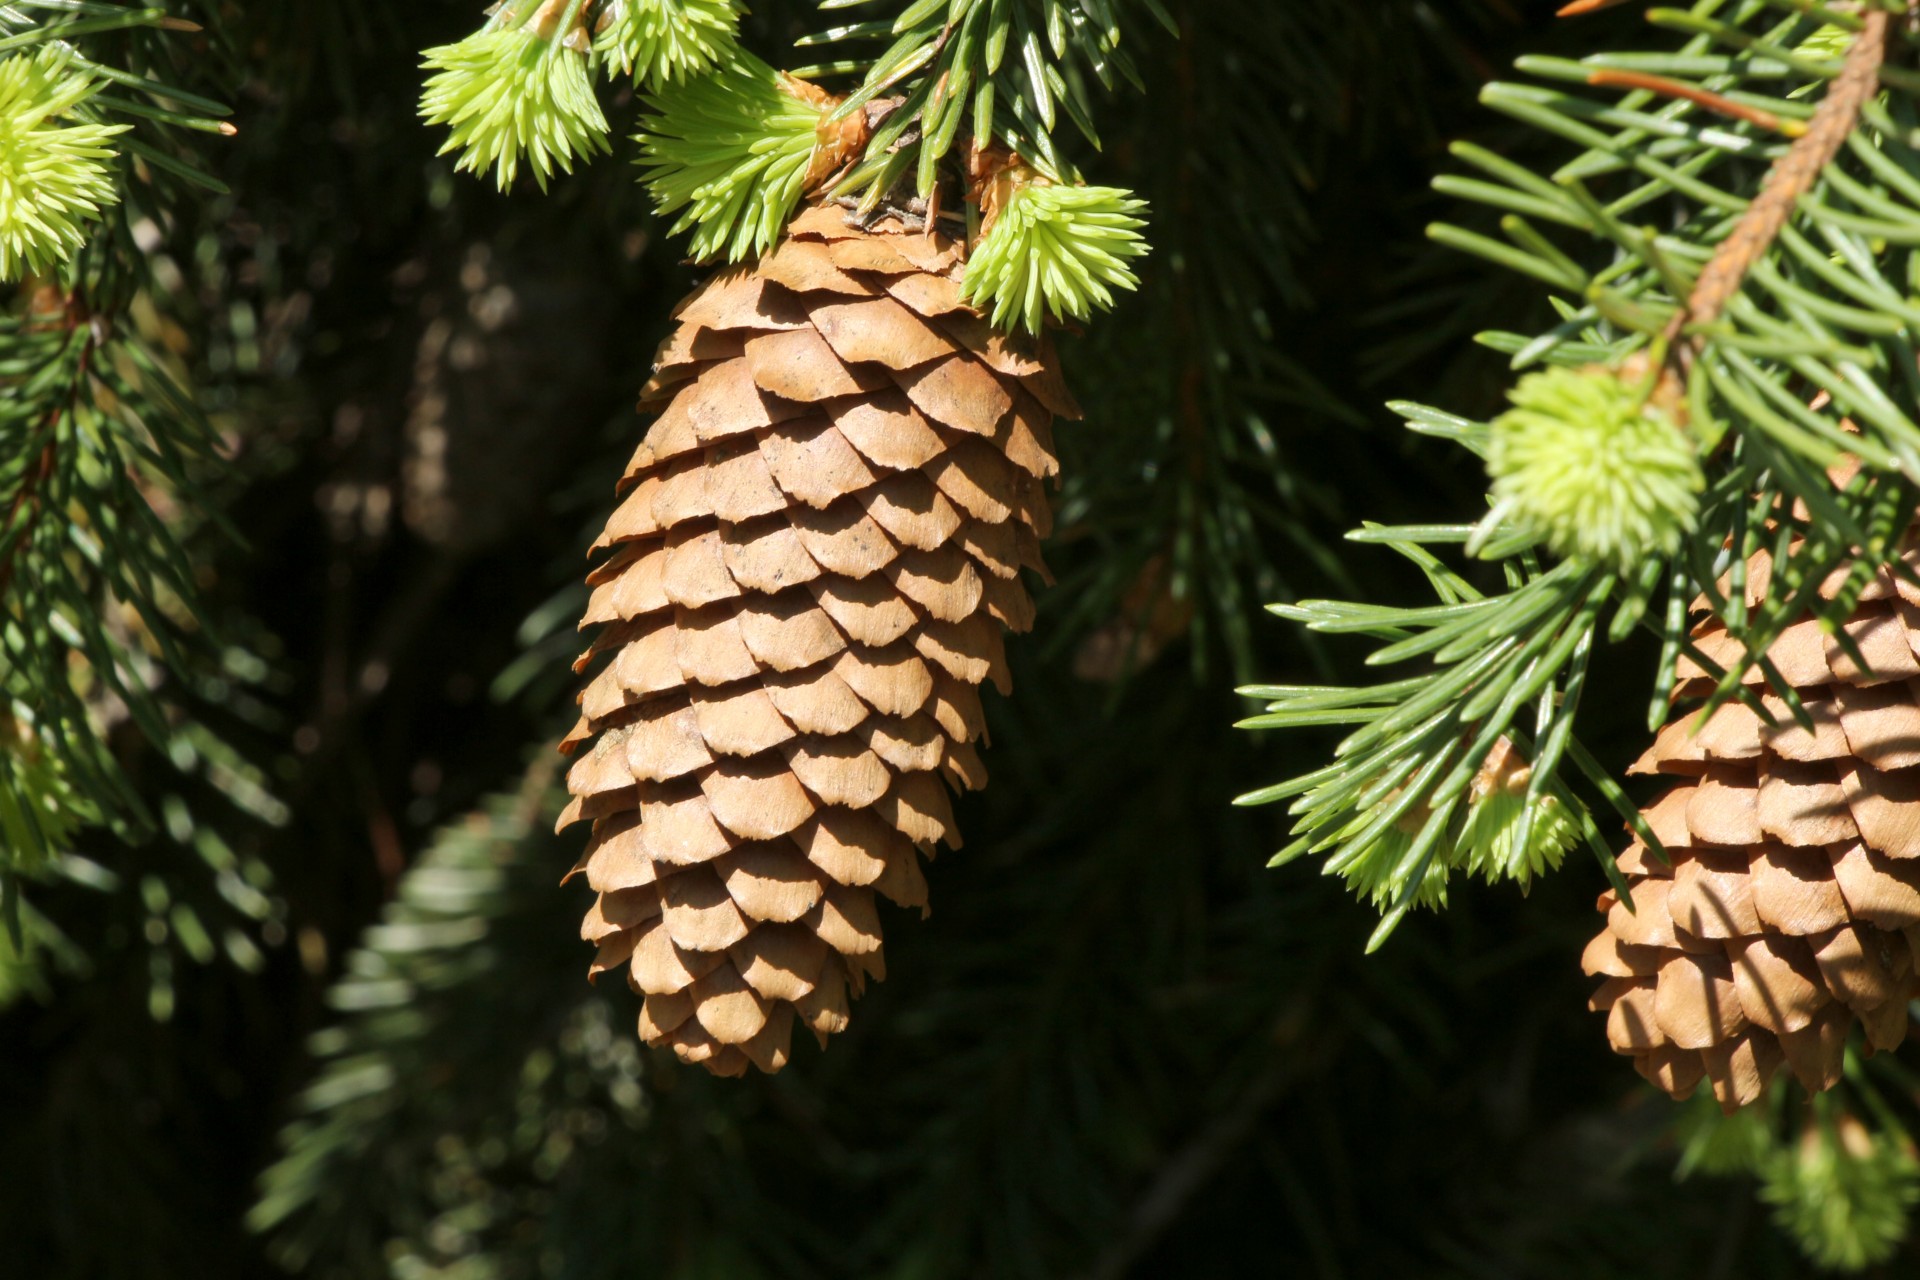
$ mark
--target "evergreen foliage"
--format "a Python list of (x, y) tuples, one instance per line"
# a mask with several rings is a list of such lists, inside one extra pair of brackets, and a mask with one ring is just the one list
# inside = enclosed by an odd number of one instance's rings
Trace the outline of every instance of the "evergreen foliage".
[[(1374, 688), (1248, 689), (1273, 701), (1252, 727), (1361, 723), (1329, 767), (1244, 798), (1251, 804), (1296, 797), (1297, 840), (1281, 858), (1332, 850), (1331, 868), (1392, 863), (1365, 883), (1390, 885), (1381, 940), (1420, 896), (1424, 877), (1460, 863), (1465, 792), (1495, 744), (1508, 739), (1534, 763), (1529, 796), (1578, 807), (1559, 775), (1568, 764), (1655, 849), (1659, 841), (1573, 732), (1596, 640), (1622, 641), (1644, 625), (1661, 637), (1647, 722), (1665, 721), (1677, 657), (1699, 661), (1720, 680), (1709, 707), (1735, 697), (1759, 705), (1740, 681), (1758, 657), (1724, 670), (1691, 642), (1688, 603), (1702, 595), (1748, 655), (1760, 655), (1810, 605), (1831, 629), (1850, 613), (1867, 582), (1895, 562), (1915, 502), (1908, 454), (1919, 413), (1899, 306), (1909, 256), (1898, 228), (1915, 218), (1906, 120), (1917, 88), (1904, 64), (1911, 34), (1877, 3), (1855, 13), (1771, 0), (1703, 0), (1688, 10), (1653, 9), (1647, 20), (1678, 37), (1678, 49), (1522, 58), (1518, 68), (1547, 83), (1488, 85), (1482, 102), (1576, 150), (1544, 175), (1477, 143), (1456, 143), (1452, 153), (1480, 175), (1442, 177), (1437, 189), (1496, 209), (1502, 238), (1436, 223), (1433, 238), (1548, 285), (1559, 322), (1536, 336), (1490, 331), (1480, 342), (1510, 357), (1517, 409), (1490, 426), (1417, 406), (1402, 406), (1412, 427), (1489, 456), (1494, 500), (1474, 524), (1365, 528), (1355, 540), (1388, 545), (1422, 566), (1442, 602), (1413, 610), (1319, 601), (1279, 611), (1321, 632), (1370, 634), (1388, 642), (1369, 663), (1429, 662), (1430, 673)], [(1601, 431), (1639, 468), (1580, 467), (1591, 489), (1576, 495), (1575, 468), (1527, 466), (1527, 456), (1571, 462), (1579, 431)], [(1451, 544), (1504, 569), (1506, 590), (1487, 597), (1445, 567), (1434, 549)], [(1764, 546), (1778, 566), (1767, 601), (1748, 608), (1743, 565)], [(1379, 843), (1382, 830), (1415, 814), (1419, 835), (1404, 851)], [(1612, 856), (1590, 816), (1581, 819), (1590, 845), (1613, 877)], [(1848, 587), (1825, 601), (1815, 591), (1845, 564)], [(1696, 445), (1706, 464), (1696, 511), (1689, 453)], [(1517, 457), (1515, 442), (1536, 434), (1548, 448)], [(1857, 474), (1831, 473), (1843, 454), (1859, 463)], [(1597, 364), (1634, 389), (1627, 403)], [(1692, 446), (1650, 428), (1665, 418)]]
[(967, 265), (962, 297), (989, 307), (994, 323), (1038, 335), (1047, 322), (1086, 321), (1096, 305), (1104, 310), (1113, 306), (1113, 289), (1133, 289), (1139, 282), (1127, 263), (1148, 251), (1139, 233), (1145, 204), (1114, 188), (1057, 185), (1032, 179), (1016, 180)]
[(604, 61), (651, 88), (696, 76), (723, 59), (733, 49), (740, 16), (732, 0), (617, 0), (603, 8), (593, 49)]
[(694, 230), (691, 246), (694, 257), (735, 262), (770, 249), (807, 188), (826, 104), (807, 96), (807, 87), (746, 53), (739, 53), (713, 74), (661, 89), (649, 99), (651, 113), (643, 118), (640, 139), (646, 184), (661, 215), (681, 214), (671, 234)]
[(98, 219), (102, 205), (111, 204), (117, 195), (102, 162), (114, 155), (108, 140), (128, 127), (90, 124), (60, 126), (49, 122), (70, 113), (96, 90), (97, 84), (83, 72), (72, 69), (70, 51), (49, 44), (34, 54), (17, 54), (0, 61), (0, 115), (6, 119), (0, 145), (0, 279), (16, 280), (26, 273), (41, 273), (54, 263), (64, 261), (86, 241), (81, 224)]
[(492, 169), (502, 192), (512, 185), (524, 156), (543, 191), (557, 169), (571, 173), (575, 157), (608, 151), (608, 126), (593, 92), (586, 45), (585, 0), (501, 7), (487, 27), (457, 43), (426, 50), (424, 66), (434, 72), (423, 92), (419, 112), (429, 124), (450, 126), (444, 152), (461, 152), (456, 168), (479, 173)]
[(1648, 555), (1673, 555), (1694, 523), (1702, 480), (1696, 447), (1674, 418), (1610, 372), (1555, 369), (1526, 376), (1512, 391), (1514, 407), (1493, 421), (1486, 444), (1494, 507), (1507, 521), (1534, 530), (1557, 556), (1582, 558), (1630, 570)]
[[(816, 71), (865, 71), (860, 85), (838, 109), (843, 115), (885, 95), (900, 96), (899, 125), (918, 121), (917, 138), (898, 126), (865, 166), (848, 177), (842, 188), (882, 195), (903, 175), (912, 174), (921, 195), (931, 194), (938, 165), (966, 128), (981, 146), (999, 144), (1038, 163), (1049, 176), (1068, 180), (1076, 175), (1055, 135), (1066, 120), (1087, 144), (1100, 146), (1093, 84), (1111, 92), (1122, 83), (1145, 87), (1131, 50), (1151, 37), (1179, 34), (1177, 26), (1159, 0), (917, 0), (893, 15), (832, 29), (800, 44), (882, 41), (884, 50), (870, 59), (827, 64)], [(821, 6), (828, 10), (875, 8), (877, 0), (839, 0)]]
[[(260, 662), (240, 637), (218, 631), (203, 606), (191, 547), (233, 537), (220, 512), (227, 449), (190, 382), (174, 344), (197, 310), (165, 247), (177, 210), (224, 189), (205, 169), (228, 110), (198, 92), (227, 69), (226, 48), (189, 19), (147, 7), (45, 4), (0, 8), (0, 81), (11, 102), (3, 151), (15, 166), (0, 219), (8, 223), (8, 276), (24, 271), (0, 328), (0, 532), (0, 678), (7, 704), (0, 716), (0, 915), (15, 976), (0, 986), (0, 999), (37, 986), (36, 957), (74, 971), (83, 954), (57, 924), (22, 900), (31, 882), (138, 888), (153, 926), (151, 1008), (167, 1011), (173, 955), (257, 964), (253, 932), (268, 911), (263, 867), (248, 869), (217, 837), (182, 819), (197, 774), (227, 801), (271, 822), (280, 815), (255, 766), (189, 707), (256, 678)], [(182, 867), (163, 853), (138, 877), (77, 856), (73, 840), (89, 824), (136, 843), (158, 834), (189, 854)], [(142, 737), (179, 771), (165, 787), (141, 786), (115, 741), (131, 733)]]
[(1824, 1118), (1810, 1125), (1798, 1148), (1775, 1153), (1765, 1164), (1762, 1196), (1774, 1206), (1782, 1226), (1800, 1240), (1815, 1264), (1841, 1271), (1857, 1272), (1892, 1258), (1907, 1235), (1910, 1209), (1920, 1201), (1920, 1166), (1909, 1144), (1890, 1137), (1870, 1135), (1857, 1120)]
[(1920, 1162), (1916, 1162), (1904, 1107), (1891, 1105), (1909, 1082), (1905, 1072), (1885, 1058), (1849, 1061), (1847, 1085), (1835, 1093), (1775, 1100), (1771, 1107), (1754, 1107), (1727, 1116), (1703, 1100), (1681, 1125), (1682, 1156), (1677, 1172), (1684, 1179), (1697, 1172), (1723, 1176), (1749, 1175), (1758, 1179), (1760, 1199), (1772, 1207), (1774, 1219), (1816, 1265), (1834, 1274), (1859, 1274), (1895, 1258), (1909, 1235), (1911, 1211), (1920, 1200)]

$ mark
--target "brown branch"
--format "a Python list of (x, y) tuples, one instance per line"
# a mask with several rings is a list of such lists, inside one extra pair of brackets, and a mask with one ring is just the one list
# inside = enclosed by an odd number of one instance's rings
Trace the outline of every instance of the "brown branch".
[(1727, 117), (1746, 121), (1793, 138), (1803, 137), (1809, 131), (1806, 122), (1782, 117), (1760, 108), (1737, 102), (1688, 82), (1646, 73), (1604, 68), (1591, 71), (1586, 82), (1595, 87), (1614, 87), (1648, 91), (1689, 101)]
[(1878, 72), (1886, 56), (1889, 16), (1883, 9), (1867, 12), (1864, 27), (1850, 48), (1842, 68), (1816, 110), (1804, 133), (1770, 170), (1760, 192), (1701, 273), (1685, 308), (1673, 319), (1664, 337), (1675, 350), (1686, 327), (1712, 325), (1737, 294), (1750, 270), (1764, 256), (1782, 230), (1801, 197), (1811, 190), (1827, 166), (1836, 158), (1857, 123), (1862, 107), (1878, 89)]
[(62, 297), (62, 318), (59, 326), (70, 334), (85, 329), (75, 374), (64, 395), (44, 414), (32, 435), (46, 437), (33, 462), (28, 465), (0, 523), (0, 538), (12, 535), (0, 557), (0, 602), (10, 592), (20, 554), (33, 535), (33, 527), (46, 512), (39, 489), (52, 474), (57, 460), (58, 422), (77, 413), (80, 393), (91, 374), (91, 362), (97, 344), (95, 332), (83, 303), (76, 294)]

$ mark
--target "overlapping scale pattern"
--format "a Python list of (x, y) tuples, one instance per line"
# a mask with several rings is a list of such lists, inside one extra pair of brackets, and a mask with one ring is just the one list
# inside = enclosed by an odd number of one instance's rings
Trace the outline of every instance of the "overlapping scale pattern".
[[(1631, 771), (1682, 778), (1643, 812), (1672, 861), (1666, 866), (1637, 842), (1620, 857), (1636, 910), (1631, 911), (1610, 891), (1600, 897), (1607, 925), (1585, 950), (1584, 970), (1604, 979), (1591, 1006), (1607, 1013), (1609, 1039), (1648, 1079), (1680, 1098), (1705, 1082), (1728, 1111), (1756, 1100), (1783, 1066), (1814, 1092), (1838, 1083), (1849, 1033), (1858, 1022), (1869, 1050), (1896, 1049), (1909, 1034), (1909, 1003), (1920, 989), (1920, 590), (1886, 573), (1868, 586), (1844, 629), (1857, 656), (1809, 618), (1785, 630), (1767, 655), (1811, 715), (1813, 731), (1800, 726), (1757, 669), (1746, 676), (1775, 722), (1734, 701), (1702, 725), (1696, 712), (1675, 718)], [(1741, 663), (1741, 649), (1715, 620), (1693, 631), (1699, 651), (1725, 668)], [(1772, 562), (1763, 553), (1749, 561), (1746, 591), (1751, 604), (1766, 598)], [(1698, 664), (1681, 661), (1679, 695), (1704, 695), (1713, 685)]]
[(723, 1076), (783, 1067), (796, 1021), (824, 1040), (846, 1026), (849, 1001), (885, 972), (876, 896), (924, 910), (928, 896), (919, 858), (959, 844), (948, 792), (983, 786), (981, 684), (1009, 690), (1003, 633), (1029, 629), (1034, 609), (1020, 573), (1046, 574), (1039, 547), (1052, 519), (1042, 484), (1058, 472), (1051, 431), (1055, 415), (1079, 416), (1046, 344), (1004, 338), (959, 300), (962, 244), (889, 221), (861, 230), (837, 206), (811, 207), (761, 263), (721, 272), (681, 304), (642, 403), (662, 408), (620, 482), (623, 499), (604, 532), (585, 626), (599, 629), (579, 669), (599, 664), (563, 749), (576, 753), (563, 825), (590, 819), (594, 831), (578, 868), (598, 895), (582, 934), (599, 948), (592, 973), (623, 971), (642, 998), (641, 1036)]

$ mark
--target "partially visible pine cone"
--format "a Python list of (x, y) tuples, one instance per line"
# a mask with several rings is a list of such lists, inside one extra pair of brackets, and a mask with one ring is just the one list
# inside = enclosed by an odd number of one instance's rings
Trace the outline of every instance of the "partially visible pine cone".
[[(1859, 1021), (1870, 1049), (1892, 1050), (1907, 1037), (1920, 941), (1920, 590), (1884, 574), (1868, 587), (1845, 629), (1869, 663), (1864, 669), (1810, 618), (1790, 626), (1767, 653), (1787, 684), (1797, 691), (1817, 728), (1803, 730), (1756, 670), (1746, 676), (1777, 723), (1772, 726), (1740, 702), (1728, 703), (1698, 732), (1696, 712), (1672, 720), (1632, 771), (1686, 778), (1643, 812), (1673, 861), (1668, 868), (1637, 842), (1620, 858), (1637, 910), (1630, 913), (1610, 890), (1600, 898), (1608, 925), (1585, 951), (1585, 971), (1606, 978), (1591, 1006), (1608, 1012), (1608, 1038), (1649, 1080), (1682, 1099), (1704, 1078), (1728, 1111), (1758, 1099), (1782, 1064), (1813, 1092), (1838, 1082), (1849, 1031)], [(1741, 649), (1715, 620), (1694, 630), (1700, 651), (1727, 668), (1741, 662)], [(1772, 563), (1764, 553), (1749, 561), (1748, 601), (1765, 599)], [(1713, 687), (1699, 666), (1681, 661), (1679, 695), (1702, 695)]]
[(723, 271), (683, 302), (642, 404), (667, 403), (621, 481), (626, 497), (597, 547), (612, 553), (588, 580), (596, 589), (584, 624), (601, 628), (581, 667), (602, 653), (612, 658), (582, 695), (583, 718), (563, 749), (587, 748), (568, 775), (574, 800), (560, 821), (593, 820), (593, 836), (579, 868), (599, 895), (582, 932), (600, 948), (593, 973), (624, 969), (644, 999), (640, 1034), (723, 1076), (783, 1067), (795, 1018), (822, 1039), (846, 1027), (849, 1000), (884, 971), (875, 894), (923, 910), (928, 899), (918, 857), (959, 843), (947, 789), (983, 786), (981, 683), (1009, 689), (1002, 630), (1028, 630), (1034, 611), (1019, 571), (1046, 573), (1038, 547), (1052, 520), (1041, 481), (1058, 473), (1050, 427), (1055, 414), (1078, 415), (1047, 346), (1002, 338), (958, 297), (963, 245), (889, 220), (861, 231), (836, 206), (814, 206), (760, 264)]

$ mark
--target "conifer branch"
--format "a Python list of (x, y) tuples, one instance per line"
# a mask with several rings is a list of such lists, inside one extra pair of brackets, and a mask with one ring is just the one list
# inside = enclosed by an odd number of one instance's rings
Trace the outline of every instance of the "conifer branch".
[(860, 154), (870, 136), (865, 115), (834, 119), (837, 98), (741, 52), (722, 69), (687, 83), (668, 85), (649, 98), (639, 137), (645, 182), (660, 214), (681, 214), (671, 233), (691, 232), (694, 258), (737, 262), (770, 250), (804, 195), (826, 183)]
[(575, 157), (607, 151), (609, 127), (594, 96), (589, 71), (586, 0), (521, 0), (499, 8), (482, 30), (458, 43), (426, 50), (423, 65), (435, 72), (424, 87), (419, 110), (428, 123), (451, 126), (441, 153), (460, 151), (456, 169), (495, 173), (499, 189), (511, 187), (524, 156), (543, 191), (556, 169), (570, 173)]
[[(1647, 627), (1662, 636), (1661, 672), (1683, 657), (1712, 677), (1708, 714), (1734, 698), (1759, 706), (1745, 679), (1755, 663), (1793, 716), (1806, 715), (1764, 655), (1789, 623), (1811, 609), (1837, 631), (1872, 576), (1894, 571), (1920, 479), (1920, 418), (1901, 321), (1875, 312), (1899, 295), (1901, 248), (1920, 217), (1915, 191), (1880, 150), (1906, 147), (1910, 92), (1884, 75), (1894, 30), (1884, 6), (1863, 14), (1837, 74), (1798, 52), (1828, 38), (1819, 13), (1744, 6), (1731, 21), (1711, 2), (1648, 17), (1690, 36), (1680, 54), (1600, 54), (1579, 63), (1528, 57), (1520, 66), (1557, 82), (1627, 91), (1616, 106), (1552, 89), (1490, 85), (1487, 102), (1582, 149), (1549, 180), (1474, 147), (1455, 151), (1493, 180), (1440, 184), (1500, 209), (1504, 240), (1438, 227), (1434, 237), (1523, 272), (1553, 288), (1564, 323), (1537, 338), (1495, 333), (1483, 341), (1514, 356), (1516, 409), (1488, 426), (1409, 408), (1414, 429), (1450, 437), (1488, 459), (1493, 503), (1473, 529), (1367, 533), (1419, 559), (1442, 598), (1433, 610), (1397, 611), (1323, 602), (1285, 611), (1319, 630), (1370, 632), (1389, 642), (1375, 663), (1426, 657), (1438, 671), (1375, 690), (1273, 690), (1265, 725), (1361, 722), (1330, 766), (1248, 800), (1296, 797), (1297, 840), (1282, 857), (1320, 851), (1388, 910), (1387, 928), (1413, 900), (1440, 901), (1426, 877), (1464, 863), (1466, 778), (1495, 737), (1512, 729), (1500, 690), (1521, 681), (1529, 697), (1566, 679), (1533, 738), (1512, 737), (1532, 767), (1531, 796), (1551, 795), (1564, 760), (1657, 851), (1635, 808), (1578, 745), (1572, 725), (1588, 638)], [(1423, 545), (1458, 538), (1468, 555), (1503, 564), (1510, 590), (1487, 605), (1447, 574)], [(1721, 666), (1694, 645), (1687, 614), (1697, 598), (1716, 614), (1742, 656)], [(1537, 226), (1576, 228), (1614, 256), (1610, 266), (1591, 270)], [(1661, 198), (1682, 201), (1683, 217), (1664, 232), (1633, 226), (1636, 211)], [(1766, 598), (1746, 601), (1740, 569), (1761, 551), (1775, 558)], [(1546, 599), (1543, 585), (1582, 568), (1609, 581)], [(1655, 677), (1648, 720), (1668, 718), (1672, 675)], [(1583, 818), (1587, 842), (1618, 881), (1606, 840)], [(1537, 546), (1566, 559), (1540, 578), (1527, 560)], [(1473, 752), (1457, 763), (1456, 730), (1471, 725)], [(1509, 670), (1502, 643), (1539, 665)], [(1796, 99), (1821, 87), (1825, 95), (1810, 114)], [(1733, 167), (1731, 158), (1761, 155), (1766, 168)], [(1694, 122), (1703, 109), (1729, 124)]]
[[(1141, 202), (1113, 188), (1084, 187), (1052, 137), (1060, 111), (1097, 147), (1087, 74), (1111, 90), (1119, 77), (1140, 83), (1123, 40), (1135, 7), (1175, 30), (1157, 0), (910, 0), (892, 23), (874, 21), (822, 32), (801, 45), (894, 37), (893, 45), (877, 56), (782, 73), (734, 44), (738, 15), (731, 0), (624, 0), (603, 9), (584, 0), (528, 1), (497, 8), (481, 31), (456, 44), (428, 49), (421, 115), (451, 130), (441, 152), (459, 151), (458, 170), (493, 170), (502, 190), (514, 181), (524, 153), (542, 190), (556, 169), (570, 171), (574, 158), (606, 150), (608, 126), (588, 83), (594, 59), (636, 76), (651, 92), (639, 136), (645, 181), (661, 214), (680, 213), (672, 234), (692, 231), (695, 259), (734, 262), (769, 250), (803, 195), (825, 188), (871, 218), (884, 202), (906, 199), (937, 219), (943, 183), (956, 190), (976, 175), (948, 157), (1010, 156), (1004, 167), (1032, 175), (1008, 193), (1025, 193), (996, 238), (987, 239), (1000, 209), (988, 210), (978, 229), (981, 265), (969, 274), (968, 297), (1004, 328), (1083, 319), (1138, 283), (1126, 262), (1143, 253)], [(835, 95), (812, 81), (853, 72), (865, 77), (851, 92)]]
[[(228, 751), (185, 711), (193, 687), (217, 661), (219, 641), (197, 604), (195, 575), (182, 541), (191, 529), (220, 521), (199, 485), (219, 451), (215, 433), (183, 384), (179, 362), (149, 341), (158, 303), (149, 260), (134, 229), (174, 225), (185, 203), (222, 188), (182, 136), (234, 136), (221, 104), (173, 83), (185, 60), (175, 45), (201, 27), (159, 8), (90, 4), (0, 5), (0, 105), (9, 125), (0, 147), (0, 276), (26, 275), (0, 317), (0, 433), (14, 444), (0, 470), (0, 898), (0, 928), (17, 929), (26, 881), (62, 877), (70, 841), (82, 825), (104, 824), (135, 840), (155, 831), (155, 815), (123, 774), (120, 748), (108, 742), (123, 723), (177, 760), (228, 770)], [(244, 762), (230, 770), (235, 795), (257, 788)], [(189, 55), (204, 74), (220, 64), (211, 44)], [(205, 933), (182, 923), (179, 937)]]
[(1810, 123), (1784, 156), (1775, 163), (1759, 193), (1700, 274), (1684, 310), (1677, 314), (1664, 335), (1671, 344), (1688, 329), (1709, 326), (1717, 322), (1757, 262), (1769, 251), (1798, 204), (1840, 152), (1858, 124), (1862, 107), (1879, 88), (1879, 70), (1885, 59), (1890, 16), (1886, 10), (1875, 8), (1865, 13), (1863, 29), (1853, 38), (1840, 73), (1830, 84)]
[(740, 11), (734, 0), (610, 0), (601, 7), (593, 49), (611, 71), (616, 68), (651, 89), (700, 75), (725, 59), (735, 47)]
[[(298, 1116), (281, 1135), (282, 1156), (262, 1174), (260, 1199), (247, 1220), (253, 1231), (273, 1234), (275, 1255), (285, 1264), (301, 1268), (323, 1248), (370, 1263), (380, 1250), (366, 1230), (368, 1218), (421, 1191), (418, 1185), (390, 1186), (358, 1162), (367, 1150), (384, 1150), (380, 1169), (408, 1168), (414, 1184), (433, 1153), (409, 1149), (422, 1117), (445, 1113), (453, 1100), (440, 1088), (452, 1062), (445, 1037), (480, 1029), (497, 1046), (496, 1025), (540, 1026), (550, 1035), (555, 1010), (537, 1007), (543, 989), (526, 974), (526, 957), (550, 953), (526, 946), (526, 917), (542, 923), (553, 877), (545, 864), (553, 840), (547, 829), (560, 804), (557, 757), (544, 747), (514, 783), (438, 834), (407, 874), (378, 924), (369, 928), (329, 996), (342, 1021), (315, 1040), (318, 1076), (301, 1096)], [(519, 1060), (508, 1053), (490, 1060), (510, 1074), (495, 1085), (511, 1090)], [(517, 994), (526, 1019), (503, 1019), (500, 998)], [(518, 984), (492, 981), (512, 955)], [(549, 1052), (544, 1033), (528, 1053)], [(470, 1100), (475, 1081), (462, 1080)]]

